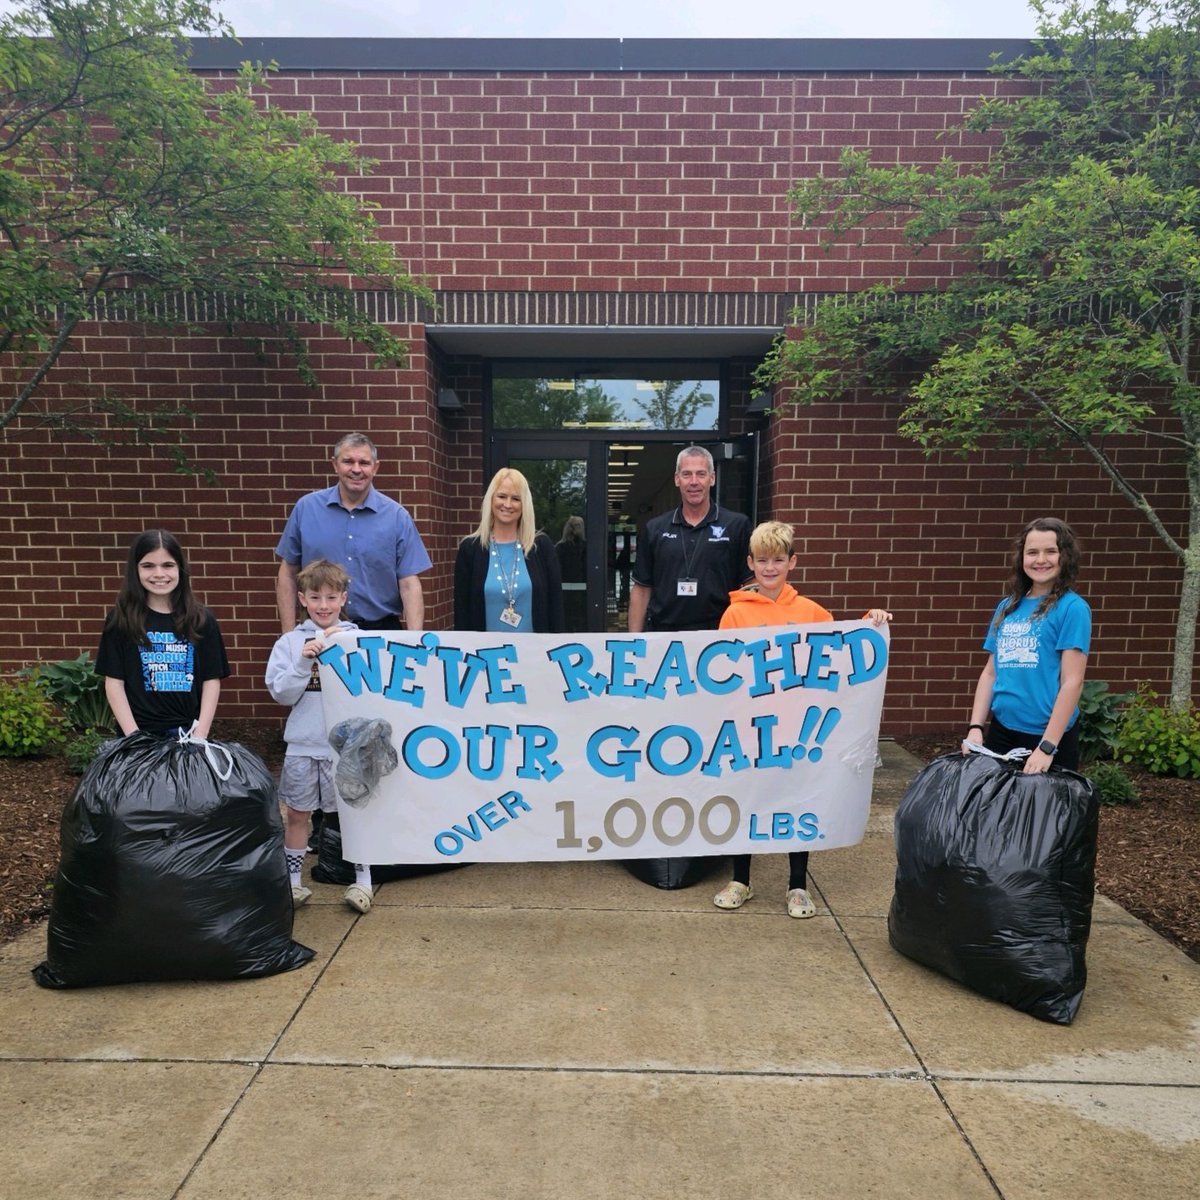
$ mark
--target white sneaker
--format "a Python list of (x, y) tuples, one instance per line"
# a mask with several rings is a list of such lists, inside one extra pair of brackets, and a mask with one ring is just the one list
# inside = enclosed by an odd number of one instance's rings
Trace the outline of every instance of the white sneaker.
[(294, 907), (299, 907), (308, 902), (312, 895), (312, 890), (305, 886), (301, 885), (292, 885), (291, 890), (292, 901)]
[(373, 889), (365, 888), (357, 884), (351, 884), (344, 894), (344, 899), (347, 905), (358, 912), (364, 914), (370, 911), (372, 905)]

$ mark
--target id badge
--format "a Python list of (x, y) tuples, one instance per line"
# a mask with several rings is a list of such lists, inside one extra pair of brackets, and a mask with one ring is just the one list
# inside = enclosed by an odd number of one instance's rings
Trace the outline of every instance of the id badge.
[(679, 579), (677, 582), (677, 596), (682, 597), (695, 597), (698, 593), (698, 581), (695, 579)]
[(500, 620), (505, 624), (515, 629), (521, 624), (522, 618), (520, 613), (512, 607), (507, 607), (500, 613)]

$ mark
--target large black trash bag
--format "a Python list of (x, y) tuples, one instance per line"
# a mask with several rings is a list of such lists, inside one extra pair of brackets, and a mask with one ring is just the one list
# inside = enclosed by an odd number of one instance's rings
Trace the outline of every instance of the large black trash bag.
[(641, 882), (666, 890), (677, 890), (693, 886), (702, 881), (712, 873), (717, 862), (724, 861), (722, 856), (671, 856), (645, 859), (623, 860), (623, 864), (630, 873)]
[[(61, 849), (49, 920), (47, 959), (32, 972), (40, 985), (53, 988), (178, 979), (223, 979), (262, 976), (296, 968), (311, 960), (314, 952), (292, 940), (292, 905), (276, 789), (271, 773), (254, 753), (236, 743), (205, 745), (140, 733), (104, 745), (66, 805), (61, 822)], [(229, 766), (228, 779), (217, 776)]]
[[(317, 837), (317, 861), (311, 872), (312, 880), (323, 883), (345, 885), (354, 884), (356, 876), (353, 864), (343, 858), (339, 813), (323, 813)], [(371, 865), (372, 884), (416, 877), (466, 867), (469, 863), (447, 863), (417, 864)]]
[(901, 801), (895, 817), (897, 872), (888, 922), (891, 945), (901, 953), (956, 980), (983, 995), (1050, 1022), (1069, 1025), (1078, 1011), (1086, 981), (1085, 949), (1090, 931), (1099, 808), (1091, 783), (1081, 775), (1055, 768), (1046, 774), (1022, 775), (1020, 762), (1006, 762), (981, 754), (951, 754), (935, 760), (915, 778)]

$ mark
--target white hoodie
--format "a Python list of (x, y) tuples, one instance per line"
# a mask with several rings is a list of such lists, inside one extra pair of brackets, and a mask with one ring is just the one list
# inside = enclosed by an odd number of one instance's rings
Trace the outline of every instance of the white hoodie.
[[(319, 636), (323, 631), (311, 619), (307, 619), (293, 630), (282, 635), (274, 645), (266, 668), (265, 683), (273, 698), (281, 704), (293, 706), (285, 727), (286, 755), (332, 760), (333, 752), (329, 743), (320, 694), (320, 684), (316, 660), (303, 657), (302, 652), (305, 643)], [(358, 627), (349, 621), (338, 621), (338, 631), (354, 631)]]

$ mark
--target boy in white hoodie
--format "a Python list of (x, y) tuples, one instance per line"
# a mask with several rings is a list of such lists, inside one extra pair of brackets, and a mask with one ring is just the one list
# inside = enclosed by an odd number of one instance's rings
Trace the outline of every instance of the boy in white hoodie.
[[(313, 892), (301, 883), (303, 863), (308, 846), (308, 826), (311, 812), (333, 813), (337, 811), (332, 749), (327, 735), (316, 659), (335, 632), (356, 630), (357, 626), (339, 617), (346, 602), (350, 581), (348, 574), (341, 566), (320, 558), (304, 566), (297, 576), (298, 598), (308, 617), (293, 630), (282, 635), (273, 646), (266, 670), (266, 684), (274, 700), (293, 707), (283, 732), (287, 747), (278, 791), (286, 809), (285, 849), (294, 905), (306, 904)], [(345, 891), (345, 903), (363, 914), (370, 909), (373, 896), (369, 866), (355, 864), (356, 881)]]

